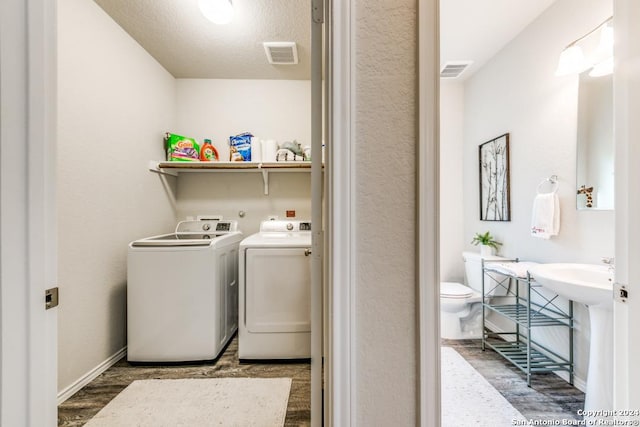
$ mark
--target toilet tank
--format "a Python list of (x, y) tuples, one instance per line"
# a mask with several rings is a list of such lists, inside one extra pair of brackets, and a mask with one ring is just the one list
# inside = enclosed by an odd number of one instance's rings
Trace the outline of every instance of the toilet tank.
[[(482, 293), (482, 259), (487, 260), (507, 260), (508, 258), (497, 256), (481, 256), (480, 253), (474, 252), (463, 252), (463, 257), (465, 269), (466, 284), (478, 293)], [(506, 295), (507, 289), (501, 286), (495, 286), (491, 284), (491, 279), (485, 278), (485, 286), (488, 288), (486, 294), (488, 296), (502, 296)], [(495, 273), (491, 273), (493, 277), (501, 281), (507, 278), (505, 276)]]

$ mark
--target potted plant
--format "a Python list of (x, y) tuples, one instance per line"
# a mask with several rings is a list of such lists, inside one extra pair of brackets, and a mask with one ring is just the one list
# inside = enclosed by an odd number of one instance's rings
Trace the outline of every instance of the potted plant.
[(481, 233), (476, 233), (471, 242), (474, 245), (480, 245), (480, 252), (482, 256), (489, 256), (494, 254), (494, 253), (502, 243), (496, 241), (489, 231), (488, 231), (483, 234)]

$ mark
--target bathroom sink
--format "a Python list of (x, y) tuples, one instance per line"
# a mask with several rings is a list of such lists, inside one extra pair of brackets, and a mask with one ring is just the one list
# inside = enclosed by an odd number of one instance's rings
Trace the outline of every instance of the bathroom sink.
[(613, 273), (605, 266), (586, 264), (560, 263), (550, 263), (533, 266), (529, 271), (534, 280), (557, 294), (566, 298), (586, 305), (591, 307), (598, 306), (611, 309), (613, 305)]
[(588, 309), (590, 326), (590, 346), (584, 411), (603, 410), (613, 410), (613, 386), (612, 382), (613, 374), (613, 272), (606, 266), (586, 264), (556, 263), (536, 265), (528, 270), (533, 279), (544, 287), (565, 298), (586, 305)]

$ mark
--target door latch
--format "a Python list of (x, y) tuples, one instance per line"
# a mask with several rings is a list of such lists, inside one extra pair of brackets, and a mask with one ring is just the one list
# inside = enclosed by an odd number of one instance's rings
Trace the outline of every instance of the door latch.
[(58, 287), (54, 287), (54, 288), (47, 289), (45, 292), (45, 307), (47, 310), (55, 307), (58, 306), (59, 300), (59, 292)]
[(629, 298), (629, 295), (627, 287), (623, 284), (618, 283), (614, 283), (613, 289), (614, 293), (614, 300), (619, 302), (626, 303), (628, 298)]

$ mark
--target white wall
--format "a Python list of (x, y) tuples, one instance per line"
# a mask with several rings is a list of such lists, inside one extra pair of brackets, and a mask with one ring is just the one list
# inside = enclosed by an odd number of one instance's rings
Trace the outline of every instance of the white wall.
[(175, 133), (193, 137), (200, 143), (205, 138), (210, 138), (218, 150), (223, 160), (229, 160), (228, 143), (229, 136), (249, 132), (262, 139), (274, 139), (279, 142), (296, 140), (304, 146), (311, 146), (311, 82), (302, 80), (243, 80), (221, 79), (177, 79), (177, 104)]
[(354, 53), (353, 54), (355, 103), (354, 119), (355, 187), (357, 196), (354, 202), (357, 220), (355, 233), (356, 271), (356, 341), (354, 362), (357, 367), (355, 382), (357, 425), (415, 425), (418, 415), (416, 407), (417, 397), (416, 276), (416, 200), (417, 96), (416, 78), (417, 2), (408, 0), (374, 1), (355, 0)]
[(175, 80), (92, 1), (82, 0), (58, 1), (59, 120), (58, 149), (59, 285), (60, 289), (59, 328), (59, 391), (66, 388), (126, 345), (126, 258), (128, 241), (169, 230), (175, 225), (175, 207), (161, 178), (147, 170), (148, 161), (163, 157), (162, 132), (174, 125)]
[[(259, 231), (260, 221), (267, 219), (271, 214), (285, 220), (287, 210), (296, 210), (296, 219), (311, 219), (310, 172), (290, 173), (286, 172), (269, 174), (269, 195), (264, 195), (262, 175), (258, 173), (237, 172), (218, 173), (182, 174), (178, 180), (177, 214), (179, 219), (200, 214), (221, 214), (224, 218), (238, 220), (238, 227), (245, 236)], [(246, 214), (243, 218), (238, 215), (241, 210)]]
[[(177, 104), (175, 132), (193, 137), (200, 142), (205, 138), (210, 138), (224, 160), (228, 160), (228, 137), (247, 131), (263, 139), (274, 139), (279, 142), (296, 140), (304, 146), (310, 145), (311, 119), (311, 81), (177, 79)], [(179, 219), (200, 214), (222, 214), (225, 218), (238, 220), (239, 227), (246, 236), (258, 231), (260, 222), (272, 214), (285, 219), (286, 210), (295, 210), (297, 219), (311, 219), (310, 173), (269, 173), (269, 195), (264, 195), (262, 175), (258, 173), (230, 172), (210, 174), (183, 174), (178, 180), (177, 206)], [(247, 215), (243, 218), (238, 215), (240, 210)]]
[(442, 79), (440, 89), (440, 213), (440, 273), (441, 281), (451, 281), (464, 283), (464, 265), (462, 259), (462, 252), (465, 247), (464, 222), (463, 166), (464, 124), (464, 85), (456, 81), (449, 81)]
[[(465, 83), (464, 158), (464, 242), (470, 241), (474, 233), (489, 230), (503, 243), (501, 254), (526, 260), (545, 262), (576, 262), (599, 263), (602, 256), (612, 256), (614, 252), (614, 217), (611, 211), (576, 211), (576, 148), (578, 91), (578, 75), (558, 77), (554, 74), (560, 52), (567, 44), (586, 33), (612, 14), (612, 2), (608, 0), (560, 0), (555, 3), (489, 62)], [(478, 216), (478, 145), (506, 132), (510, 132), (511, 202), (511, 222), (480, 222)], [(562, 216), (559, 236), (549, 240), (533, 238), (529, 233), (532, 203), (538, 183), (553, 174), (558, 174)], [(578, 376), (584, 380), (588, 353), (588, 320), (584, 306), (577, 305), (576, 369)], [(547, 334), (542, 340), (555, 348), (563, 348), (562, 338)], [(467, 249), (474, 250), (473, 246), (466, 243)]]

